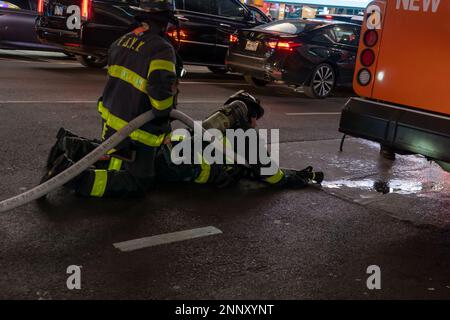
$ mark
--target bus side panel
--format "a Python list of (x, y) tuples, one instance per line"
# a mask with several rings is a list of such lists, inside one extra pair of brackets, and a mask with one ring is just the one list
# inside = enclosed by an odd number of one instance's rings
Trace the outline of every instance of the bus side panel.
[(374, 84), (372, 98), (444, 114), (450, 114), (450, 22), (450, 0), (432, 0), (428, 1), (420, 0), (392, 0), (387, 2), (387, 17), (384, 22), (382, 33), (383, 35), (377, 63), (377, 69), (374, 78)]

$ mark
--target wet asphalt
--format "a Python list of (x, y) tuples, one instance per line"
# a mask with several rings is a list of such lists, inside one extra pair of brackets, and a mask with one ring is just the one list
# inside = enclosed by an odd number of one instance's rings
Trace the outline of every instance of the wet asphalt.
[[(259, 127), (280, 129), (280, 157), (282, 166), (300, 169), (310, 165), (325, 172), (326, 179), (322, 187), (303, 190), (276, 190), (245, 182), (235, 188), (223, 190), (189, 185), (161, 186), (142, 199), (81, 199), (61, 189), (51, 193), (45, 203), (34, 202), (0, 215), (0, 299), (410, 299), (450, 298), (450, 175), (419, 156), (398, 156), (395, 162), (379, 158), (377, 144), (349, 137), (340, 153), (339, 113), (352, 91), (341, 88), (334, 97), (324, 100), (310, 100), (301, 93), (276, 85), (256, 89), (246, 85), (239, 75), (214, 75), (203, 68), (189, 67), (189, 75), (182, 80), (179, 109), (199, 120), (209, 115), (237, 90), (245, 88), (260, 98), (267, 112)], [(64, 127), (87, 137), (98, 138), (101, 130), (95, 102), (101, 94), (106, 77), (105, 70), (89, 70), (62, 56), (0, 51), (0, 199), (5, 199), (35, 186), (41, 176), (47, 153), (59, 128)], [(121, 252), (112, 245), (118, 242), (214, 225), (222, 234), (152, 247), (130, 252)], [(71, 265), (81, 266), (81, 290), (68, 290), (66, 268)], [(378, 265), (381, 271), (381, 290), (367, 289), (367, 267)]]

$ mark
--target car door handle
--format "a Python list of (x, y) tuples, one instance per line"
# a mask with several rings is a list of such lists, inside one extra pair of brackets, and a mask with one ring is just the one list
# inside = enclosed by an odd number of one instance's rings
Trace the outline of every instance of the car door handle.
[(176, 18), (179, 20), (184, 22), (188, 22), (189, 20), (189, 19), (185, 17), (180, 15), (181, 16), (176, 15)]
[(231, 27), (231, 25), (225, 24), (223, 23), (218, 24), (223, 27)]

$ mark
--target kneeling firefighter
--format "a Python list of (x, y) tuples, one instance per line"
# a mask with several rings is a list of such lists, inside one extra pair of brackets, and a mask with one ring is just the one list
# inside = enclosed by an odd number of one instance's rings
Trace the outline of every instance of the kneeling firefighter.
[[(139, 8), (140, 13), (135, 19), (140, 22), (139, 27), (117, 40), (109, 49), (108, 64), (108, 80), (102, 96), (98, 103), (98, 108), (103, 120), (103, 130), (102, 139), (105, 140), (124, 127), (131, 121), (146, 111), (153, 110), (155, 119), (134, 132), (92, 168), (84, 172), (66, 186), (73, 188), (79, 195), (99, 197), (140, 194), (153, 184), (155, 176), (155, 158), (158, 150), (171, 129), (169, 115), (176, 102), (178, 80), (176, 72), (177, 61), (175, 49), (165, 36), (168, 23), (177, 24), (172, 0), (141, 0)], [(50, 179), (67, 168), (97, 147), (101, 141), (93, 141), (81, 138), (61, 128), (58, 134), (58, 141), (51, 151), (47, 165), (48, 173), (44, 176), (43, 181)]]
[[(203, 158), (202, 154), (190, 154), (191, 160), (186, 164), (173, 164), (171, 157), (172, 149), (180, 143), (186, 142), (191, 145), (190, 150), (194, 150), (194, 139), (190, 139), (194, 133), (191, 129), (188, 137), (173, 135), (158, 152), (156, 167), (156, 176), (158, 183), (188, 182), (213, 185), (220, 187), (227, 187), (236, 183), (243, 179), (261, 181), (273, 186), (289, 188), (303, 188), (315, 183), (321, 183), (324, 178), (323, 172), (314, 172), (312, 166), (302, 170), (281, 169), (271, 160), (266, 164), (262, 163), (261, 154), (266, 155), (264, 159), (270, 159), (268, 152), (263, 141), (258, 138), (258, 143), (250, 145), (250, 141), (245, 139), (245, 155), (239, 155), (246, 160), (247, 165), (237, 164), (227, 164), (225, 156), (221, 164), (214, 163), (210, 164)], [(236, 155), (238, 152), (238, 144), (230, 141), (226, 138), (226, 129), (240, 129), (244, 131), (255, 129), (257, 125), (257, 121), (263, 117), (264, 111), (260, 101), (245, 91), (239, 91), (228, 99), (223, 107), (203, 121), (203, 129), (218, 129), (225, 138), (223, 142), (226, 147), (227, 143)], [(269, 167), (277, 172), (273, 175), (261, 175), (261, 169)], [(258, 155), (256, 163), (249, 163), (250, 151)], [(210, 142), (203, 142), (203, 150), (207, 147)], [(194, 158), (201, 158), (195, 163)]]

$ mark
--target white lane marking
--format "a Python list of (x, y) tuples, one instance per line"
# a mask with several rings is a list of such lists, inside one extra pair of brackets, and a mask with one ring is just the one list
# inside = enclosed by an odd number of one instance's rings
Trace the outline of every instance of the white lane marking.
[(223, 104), (226, 99), (222, 99), (224, 100), (182, 100), (177, 102), (180, 104), (187, 104), (204, 103), (221, 104)]
[(80, 104), (97, 103), (97, 100), (87, 101), (21, 101), (15, 100), (17, 101), (0, 101), (0, 104), (46, 104)]
[(82, 66), (80, 64), (76, 62), (72, 63), (68, 62), (62, 62), (47, 60), (39, 59), (41, 60), (31, 60), (33, 61), (28, 60), (12, 59), (4, 58), (0, 58), (0, 61), (14, 62), (18, 63), (35, 64), (40, 63), (44, 63), (48, 64), (49, 63), (53, 64), (66, 65), (71, 65), (76, 66), (74, 65), (79, 65)]
[(319, 112), (315, 113), (284, 113), (288, 116), (309, 116), (326, 115), (341, 115), (341, 113), (339, 112), (324, 112), (320, 113)]
[[(95, 105), (98, 101), (97, 100), (81, 101), (26, 101), (13, 100), (9, 101), (0, 101), (0, 104), (90, 104), (95, 103)], [(183, 101), (178, 101), (179, 104), (185, 104), (204, 103), (223, 103), (223, 100), (181, 100)]]
[(57, 52), (45, 51), (24, 50), (16, 50), (0, 49), (0, 54), (8, 55), (13, 56), (28, 56), (45, 57), (54, 58), (65, 57), (65, 54)]
[(215, 235), (224, 233), (222, 231), (212, 226), (207, 227), (194, 229), (171, 233), (164, 234), (148, 237), (122, 242), (113, 244), (113, 246), (123, 252), (128, 252), (159, 245), (166, 244), (188, 240), (209, 236)]
[(229, 85), (234, 86), (238, 85), (243, 86), (250, 86), (250, 85), (244, 82), (219, 82), (195, 81), (197, 82), (190, 81), (186, 81), (188, 82), (180, 82), (180, 84), (189, 85), (225, 85), (223, 86)]

